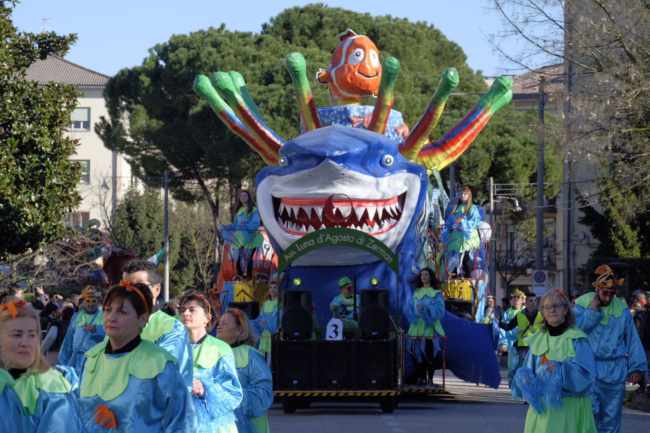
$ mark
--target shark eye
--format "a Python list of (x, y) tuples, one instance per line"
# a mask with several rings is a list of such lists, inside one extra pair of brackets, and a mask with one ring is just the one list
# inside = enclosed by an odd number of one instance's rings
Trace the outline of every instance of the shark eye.
[(394, 158), (392, 155), (388, 154), (387, 154), (383, 156), (381, 162), (384, 167), (390, 167), (392, 166), (394, 162)]
[(376, 68), (377, 67), (380, 65), (378, 54), (375, 50), (371, 50), (369, 53), (370, 62), (372, 66)]
[(284, 157), (280, 157), (279, 161), (279, 165), (282, 166), (287, 166), (288, 164), (288, 158)]
[(365, 55), (364, 50), (361, 48), (356, 48), (349, 57), (348, 59), (348, 63), (352, 65), (360, 64), (363, 60)]

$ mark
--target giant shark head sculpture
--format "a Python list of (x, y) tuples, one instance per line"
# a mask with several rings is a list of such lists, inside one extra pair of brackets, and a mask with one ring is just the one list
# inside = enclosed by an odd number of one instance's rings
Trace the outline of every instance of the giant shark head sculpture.
[[(426, 219), (427, 170), (441, 170), (459, 157), (467, 149), (495, 112), (511, 100), (511, 81), (504, 77), (497, 79), (471, 112), (439, 140), (431, 143), (429, 136), (437, 124), (449, 96), (458, 83), (458, 73), (452, 68), (445, 70), (431, 102), (406, 139), (398, 143), (384, 136), (394, 100), (394, 86), (400, 67), (398, 60), (390, 56), (383, 64), (379, 94), (367, 129), (334, 126), (322, 127), (307, 78), (305, 61), (300, 53), (291, 53), (286, 61), (296, 90), (303, 134), (287, 143), (266, 125), (252, 99), (241, 75), (236, 72), (217, 72), (208, 77), (202, 74), (196, 77), (194, 90), (209, 103), (219, 118), (269, 164), (257, 176), (257, 200), (261, 219), (276, 248), (281, 252), (297, 239), (313, 231), (334, 227), (344, 227), (362, 231), (378, 239), (395, 252), (399, 251), (406, 240), (415, 241), (418, 225), (423, 226)], [(367, 263), (377, 259), (367, 253), (338, 247), (332, 251), (321, 251), (301, 257), (298, 265), (320, 266)]]

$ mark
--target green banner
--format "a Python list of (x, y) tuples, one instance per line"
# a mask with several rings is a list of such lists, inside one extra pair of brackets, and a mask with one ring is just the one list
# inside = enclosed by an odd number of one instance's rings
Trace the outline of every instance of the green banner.
[(279, 270), (281, 272), (298, 258), (309, 252), (323, 247), (332, 246), (345, 246), (364, 250), (373, 254), (385, 262), (396, 272), (398, 272), (398, 257), (385, 244), (371, 236), (363, 232), (356, 230), (344, 228), (330, 228), (313, 232), (306, 235), (294, 242), (280, 255)]

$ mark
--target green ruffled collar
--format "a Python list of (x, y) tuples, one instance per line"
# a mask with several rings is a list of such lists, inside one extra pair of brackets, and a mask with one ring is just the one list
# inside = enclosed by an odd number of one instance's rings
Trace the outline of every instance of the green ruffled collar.
[(110, 401), (120, 396), (127, 388), (130, 376), (143, 380), (151, 379), (159, 375), (169, 362), (177, 363), (173, 356), (150, 341), (144, 340), (134, 349), (130, 352), (121, 356), (105, 355), (105, 349), (108, 342), (107, 338), (86, 352), (86, 362), (83, 374), (80, 391), (81, 397), (89, 397), (98, 396), (105, 401)]
[[(628, 307), (626, 301), (616, 296), (612, 300), (609, 305), (600, 307), (599, 310), (602, 314), (601, 324), (607, 325), (610, 317), (614, 317), (619, 318)], [(596, 294), (595, 292), (589, 292), (576, 299), (576, 305), (579, 305), (584, 308), (590, 308), (591, 303)]]
[(90, 314), (82, 309), (77, 313), (75, 324), (78, 328), (89, 324), (96, 325), (103, 325), (103, 314), (100, 308), (96, 313)]
[(576, 355), (573, 341), (582, 338), (587, 338), (586, 334), (578, 328), (570, 327), (562, 334), (558, 336), (550, 336), (547, 330), (535, 333), (526, 339), (531, 353), (537, 356), (546, 356), (547, 359), (554, 361), (561, 362), (568, 358), (575, 357)]
[(233, 348), (233, 352), (235, 360), (235, 365), (237, 369), (241, 369), (247, 367), (249, 363), (249, 354), (251, 351), (255, 351), (261, 354), (257, 349), (245, 344), (243, 344)]
[(438, 290), (435, 290), (431, 287), (420, 287), (422, 288), (417, 288), (414, 293), (413, 296), (416, 300), (419, 300), (427, 296), (433, 298), (439, 293), (442, 291)]
[(205, 339), (199, 345), (193, 345), (193, 366), (206, 369), (211, 368), (215, 365), (224, 354), (224, 351), (229, 351), (231, 350), (228, 344), (210, 335), (206, 335)]
[(16, 380), (4, 369), (0, 369), (0, 392), (3, 392), (5, 386), (9, 386), (14, 389), (26, 411), (31, 415), (35, 412), (39, 396), (41, 391), (52, 393), (67, 393), (72, 390), (72, 386), (58, 370), (51, 368), (42, 373), (26, 373)]
[(170, 332), (173, 328), (177, 320), (177, 319), (161, 311), (157, 311), (150, 316), (146, 326), (141, 333), (141, 338), (151, 342), (155, 342), (162, 336)]
[(262, 312), (265, 313), (271, 313), (277, 310), (278, 306), (278, 302), (277, 298), (272, 300), (268, 300), (263, 304), (262, 308)]

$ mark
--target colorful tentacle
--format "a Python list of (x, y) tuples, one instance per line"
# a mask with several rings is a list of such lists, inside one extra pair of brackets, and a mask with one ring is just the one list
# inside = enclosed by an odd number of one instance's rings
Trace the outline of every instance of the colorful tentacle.
[(259, 123), (262, 124), (265, 129), (275, 137), (278, 142), (283, 143), (286, 141), (279, 135), (264, 121), (264, 117), (260, 112), (249, 91), (242, 74), (236, 71), (228, 72), (232, 80), (236, 90), (240, 95), (248, 108), (256, 118)]
[(278, 155), (280, 149), (284, 143), (277, 140), (275, 134), (270, 132), (256, 117), (250, 110), (237, 90), (229, 73), (220, 71), (212, 74), (210, 77), (212, 84), (217, 90), (222, 97), (227, 102), (253, 135), (258, 137), (269, 152)]
[(483, 96), (475, 107), (452, 129), (436, 142), (427, 144), (419, 153), (416, 161), (430, 169), (441, 170), (453, 162), (465, 152), (483, 128), (487, 125), (493, 114), (505, 105), (509, 103), (512, 97), (512, 79), (505, 77), (499, 77), (493, 84), (488, 93)]
[(443, 73), (435, 93), (430, 102), (426, 110), (420, 118), (407, 138), (400, 146), (400, 152), (407, 158), (411, 160), (415, 160), (422, 149), (429, 141), (429, 136), (437, 125), (445, 108), (447, 100), (454, 89), (458, 86), (459, 80), (459, 76), (456, 68), (448, 68)]
[(212, 109), (225, 125), (234, 133), (244, 140), (249, 146), (253, 150), (261, 156), (265, 163), (272, 165), (276, 165), (279, 161), (279, 157), (277, 153), (270, 152), (264, 144), (254, 135), (245, 126), (221, 97), (213, 86), (209, 78), (204, 75), (198, 75), (194, 82), (193, 88), (196, 93), (208, 102)]
[(368, 129), (380, 134), (384, 134), (391, 110), (394, 103), (394, 89), (397, 77), (400, 71), (400, 63), (395, 57), (388, 57), (382, 65), (382, 75), (378, 97), (374, 107), (373, 114)]
[(296, 98), (298, 103), (301, 122), (303, 131), (310, 131), (321, 127), (320, 120), (307, 76), (306, 69), (306, 63), (302, 53), (294, 52), (288, 55), (286, 59), (287, 68), (292, 79), (293, 86), (296, 93)]

